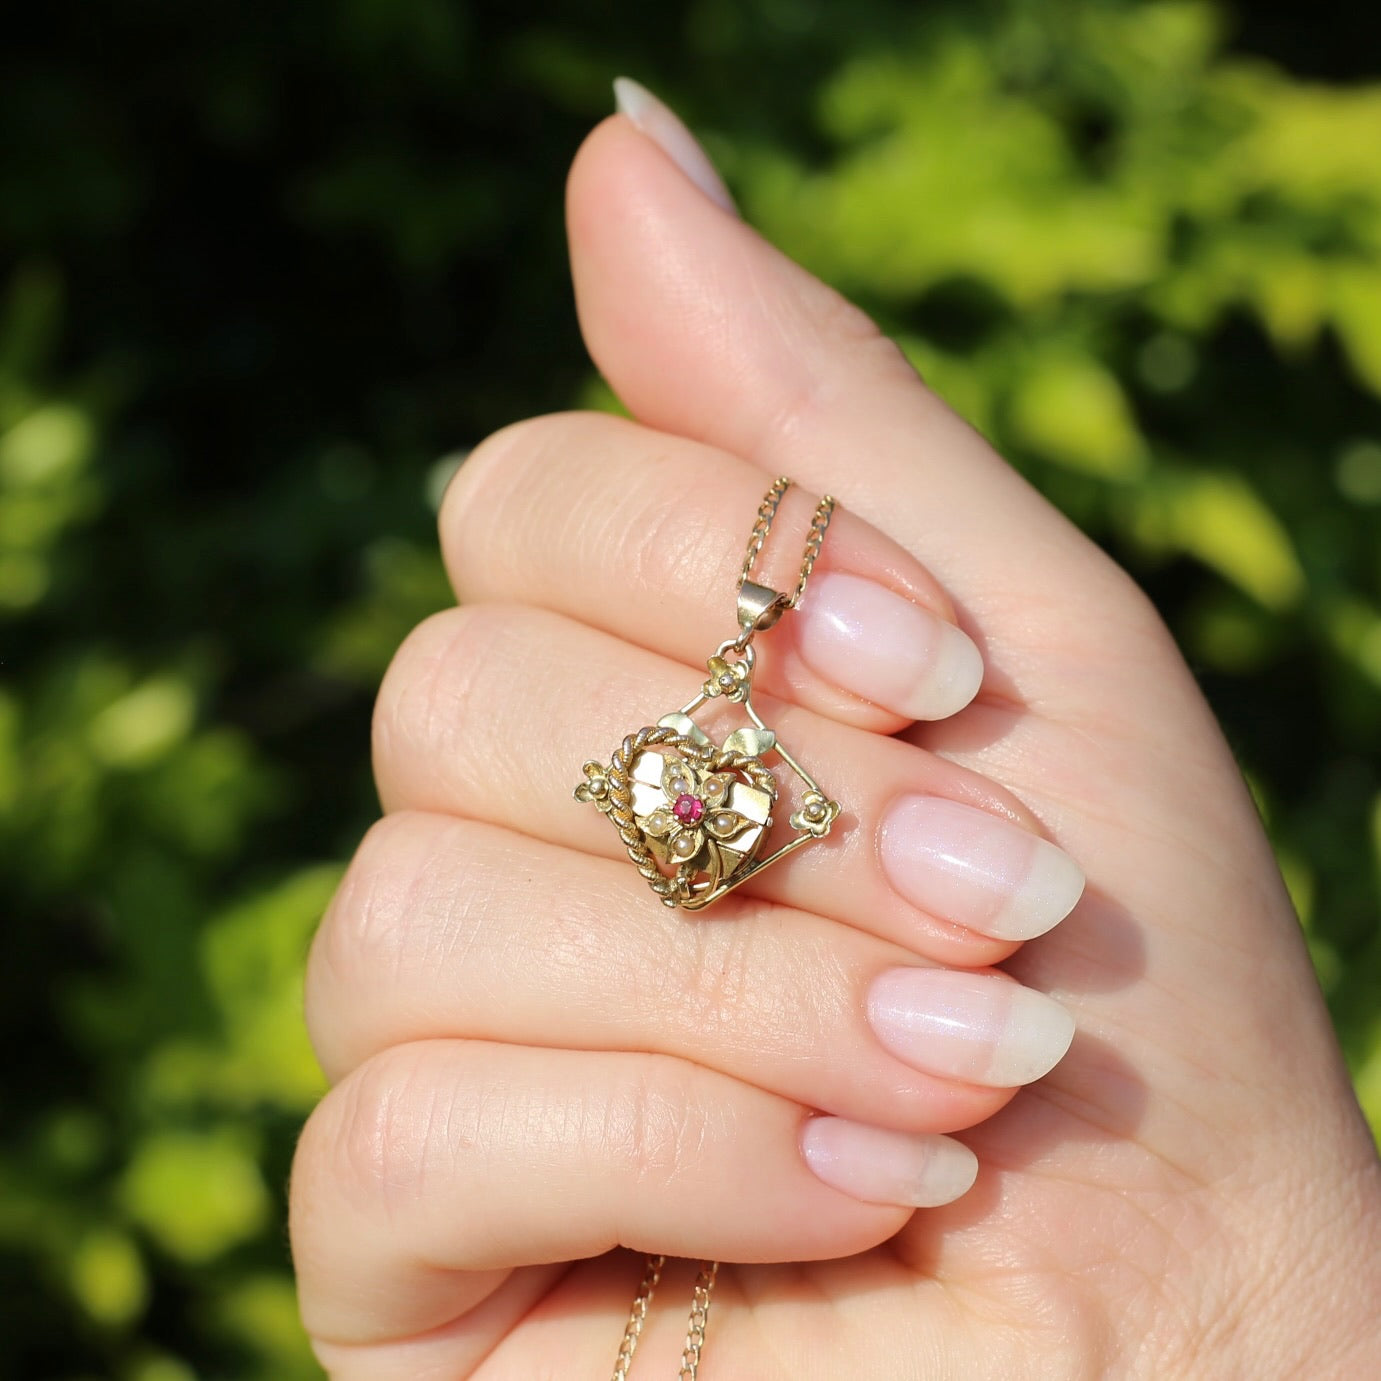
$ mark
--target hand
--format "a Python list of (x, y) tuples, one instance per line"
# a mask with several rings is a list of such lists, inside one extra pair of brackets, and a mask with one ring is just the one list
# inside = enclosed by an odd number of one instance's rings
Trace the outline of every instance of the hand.
[[(381, 691), (374, 755), (386, 816), (363, 843), (317, 940), (309, 975), (309, 1024), (334, 1088), (305, 1129), (293, 1178), (293, 1233), (305, 1319), (331, 1375), (352, 1380), (607, 1376), (642, 1264), (614, 1246), (734, 1262), (721, 1272), (701, 1379), (1361, 1376), (1381, 1291), (1381, 1178), (1268, 846), (1229, 752), (1163, 626), (1133, 584), (932, 396), (864, 317), (761, 241), (624, 117), (594, 132), (571, 173), (568, 222), (582, 327), (595, 361), (637, 420), (573, 415), (520, 424), (481, 446), (452, 487), (441, 518), (443, 549), (464, 607), (429, 620), (402, 649)], [(760, 641), (768, 719), (847, 809), (842, 828), (697, 918), (658, 907), (600, 815), (569, 800), (581, 763), (688, 698), (727, 626), (741, 543), (760, 494), (780, 471), (843, 502), (804, 605)], [(674, 1375), (690, 1292), (667, 1283), (653, 1308), (634, 1372)], [(811, 499), (792, 490), (769, 553), (784, 584)], [(1051, 993), (1078, 1023), (1068, 1057), (1007, 1107), (1011, 1091), (1057, 1061), (1070, 1030)], [(710, 171), (670, 145), (717, 198)]]

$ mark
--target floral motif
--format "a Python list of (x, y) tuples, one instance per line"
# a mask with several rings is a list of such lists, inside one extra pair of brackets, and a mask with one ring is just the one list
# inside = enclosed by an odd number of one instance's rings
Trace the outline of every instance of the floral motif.
[(607, 765), (591, 760), (581, 766), (587, 780), (576, 786), (574, 794), (576, 799), (581, 802), (594, 804), (599, 810), (607, 815), (611, 811), (613, 803), (610, 794)]
[(820, 838), (828, 834), (839, 813), (839, 804), (830, 800), (822, 793), (814, 790), (806, 793), (798, 810), (790, 816), (790, 825), (799, 832)]
[(748, 664), (742, 661), (731, 663), (717, 654), (708, 659), (709, 676), (702, 686), (702, 693), (707, 699), (722, 696), (740, 703), (747, 695), (749, 672)]
[(715, 882), (735, 867), (741, 852), (720, 848), (761, 825), (734, 808), (731, 801), (737, 780), (732, 773), (711, 771), (678, 756), (666, 756), (661, 775), (661, 799), (652, 810), (638, 816), (638, 825), (663, 861), (692, 872), (708, 872)]

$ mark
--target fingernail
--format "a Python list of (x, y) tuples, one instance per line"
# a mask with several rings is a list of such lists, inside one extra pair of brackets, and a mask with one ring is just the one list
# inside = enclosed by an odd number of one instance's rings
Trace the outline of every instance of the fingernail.
[(1082, 892), (1085, 879), (1076, 864), (1062, 850), (1021, 827), (977, 808), (936, 797), (913, 795), (900, 798), (888, 809), (881, 826), (880, 853), (884, 872), (895, 889), (914, 906), (936, 917), (1002, 940), (1025, 940), (1046, 932), (1071, 912)]
[(819, 572), (796, 614), (800, 654), (813, 671), (835, 684), (908, 719), (935, 720), (954, 714), (970, 703), (980, 687), (984, 667), (978, 648), (960, 629), (872, 580), (844, 573)]
[(617, 77), (613, 83), (617, 110), (663, 150), (692, 182), (713, 201), (732, 214), (738, 214), (735, 204), (720, 176), (702, 147), (675, 113), (642, 85), (626, 77)]
[(811, 1170), (823, 1183), (865, 1202), (932, 1208), (959, 1199), (974, 1183), (978, 1168), (977, 1157), (964, 1145), (945, 1136), (911, 1135), (823, 1115), (807, 1119), (801, 1134), (802, 1153)]
[(1000, 977), (940, 969), (912, 967), (886, 970), (873, 981), (867, 999), (868, 1020), (882, 1045), (913, 1068), (982, 1085), (1007, 1088), (1030, 1083), (1050, 1071), (1068, 1050), (1075, 1030), (1072, 1016), (1052, 998)]

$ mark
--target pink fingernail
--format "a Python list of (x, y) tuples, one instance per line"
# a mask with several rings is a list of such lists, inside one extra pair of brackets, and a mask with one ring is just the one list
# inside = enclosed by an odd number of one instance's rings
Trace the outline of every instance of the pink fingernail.
[(705, 195), (731, 214), (738, 215), (734, 201), (718, 172), (702, 147), (675, 113), (663, 102), (640, 84), (627, 77), (617, 77), (613, 83), (617, 110), (631, 121), (639, 131), (655, 142)]
[(866, 1015), (881, 1044), (906, 1063), (926, 1072), (993, 1087), (1014, 1087), (1032, 1082), (1052, 1069), (1069, 1049), (1075, 1025), (1068, 1011), (1052, 998), (999, 976), (933, 968), (909, 967), (886, 970), (871, 983)]
[(801, 1153), (812, 1171), (827, 1185), (862, 1201), (916, 1207), (932, 1207), (946, 1204), (962, 1196), (974, 1183), (978, 1168), (977, 1157), (961, 1142), (939, 1135), (912, 1135), (822, 1115), (807, 1119), (801, 1134)]
[(1003, 940), (1025, 940), (1044, 933), (1070, 913), (1082, 893), (1085, 879), (1076, 864), (1060, 849), (1019, 826), (977, 808), (938, 797), (914, 795), (900, 798), (888, 809), (881, 826), (880, 853), (883, 869), (893, 887), (910, 903), (931, 915)]
[(846, 573), (819, 572), (797, 611), (799, 646), (802, 659), (821, 677), (907, 719), (934, 720), (953, 715), (972, 701), (983, 678), (983, 662), (977, 646), (958, 628), (877, 582)]

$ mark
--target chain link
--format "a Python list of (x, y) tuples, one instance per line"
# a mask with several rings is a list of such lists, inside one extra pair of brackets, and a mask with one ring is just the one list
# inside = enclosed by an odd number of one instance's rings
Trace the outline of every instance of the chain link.
[[(780, 476), (774, 482), (759, 505), (736, 589), (741, 591), (747, 581), (768, 537), (782, 499), (793, 482), (788, 476)], [(826, 495), (820, 499), (813, 517), (805, 548), (795, 591), (786, 604), (785, 608), (794, 608), (799, 604), (821, 549), (836, 503), (832, 496)]]
[(720, 1264), (714, 1261), (703, 1263), (697, 1274), (686, 1340), (683, 1352), (678, 1381), (696, 1381), (701, 1351), (704, 1345), (712, 1294)]
[[(691, 1311), (677, 1381), (696, 1381), (719, 1262), (702, 1262), (696, 1278)], [(611, 1381), (627, 1381), (634, 1354), (644, 1328), (652, 1298), (659, 1283), (666, 1261), (665, 1255), (651, 1255), (646, 1260), (644, 1274), (638, 1288), (617, 1356)]]
[(629, 1369), (645, 1322), (652, 1297), (659, 1283), (666, 1256), (658, 1255), (647, 1257), (645, 1270), (636, 1295), (619, 1349), (611, 1381), (627, 1381)]

